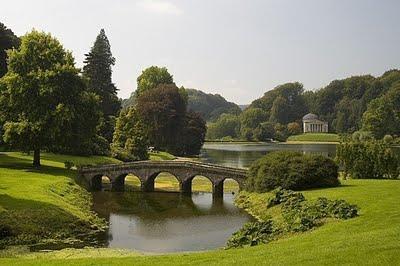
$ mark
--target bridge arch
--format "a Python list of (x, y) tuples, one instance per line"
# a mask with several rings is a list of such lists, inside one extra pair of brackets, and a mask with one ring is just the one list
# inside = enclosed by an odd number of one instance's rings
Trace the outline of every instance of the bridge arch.
[[(173, 171), (159, 171), (154, 173), (148, 178), (148, 182), (152, 182), (154, 187), (154, 189), (161, 190), (165, 190), (173, 192), (179, 192), (182, 181), (181, 180)], [(165, 189), (163, 185), (164, 182), (169, 182), (167, 183), (172, 184), (172, 188)]]
[(106, 175), (102, 174), (97, 174), (93, 176), (92, 177), (90, 181), (92, 190), (99, 191), (105, 189), (111, 189), (112, 183), (112, 178)]
[(139, 178), (141, 185), (141, 190), (145, 192), (150, 191), (154, 191), (154, 180), (161, 172), (167, 172), (174, 176), (179, 182), (180, 191), (184, 193), (191, 193), (193, 179), (197, 176), (202, 176), (207, 178), (211, 181), (214, 195), (222, 196), (224, 183), (224, 179), (233, 179), (238, 182), (241, 189), (247, 175), (247, 170), (190, 161), (139, 161), (137, 162), (126, 163), (89, 167), (83, 167), (79, 169), (79, 176), (83, 178), (84, 184), (88, 184), (91, 189), (101, 189), (101, 185), (99, 179), (104, 175), (108, 176), (112, 184), (113, 190), (123, 190), (126, 177), (130, 172)]

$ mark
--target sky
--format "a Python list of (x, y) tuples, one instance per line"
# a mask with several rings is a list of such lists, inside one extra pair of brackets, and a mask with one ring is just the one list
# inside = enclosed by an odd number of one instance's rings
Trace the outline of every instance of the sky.
[(136, 88), (136, 79), (144, 68), (154, 65), (167, 67), (177, 85), (197, 89), (210, 93), (217, 93), (238, 104), (247, 104), (282, 83), (297, 81), (303, 83), (306, 90), (314, 90), (327, 85), (330, 81), (355, 75), (370, 74), (377, 76), (390, 69), (400, 68), (400, 1), (393, 0), (195, 0), (59, 0), (14, 0), (2, 2), (0, 6), (0, 21), (20, 37), (34, 28), (50, 33), (61, 41), (65, 48), (73, 52), (78, 68), (83, 66), (84, 54), (88, 52), (101, 28), (105, 28), (116, 63), (113, 69), (113, 81), (119, 90), (118, 97), (127, 98)]

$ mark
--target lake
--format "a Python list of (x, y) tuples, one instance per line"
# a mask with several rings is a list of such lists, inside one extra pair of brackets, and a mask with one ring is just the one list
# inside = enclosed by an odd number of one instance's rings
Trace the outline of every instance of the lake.
[(209, 250), (224, 247), (231, 234), (240, 228), (246, 222), (252, 219), (248, 214), (236, 207), (233, 203), (233, 194), (225, 194), (223, 198), (214, 199), (210, 193), (193, 193), (191, 197), (175, 193), (155, 192), (151, 193), (131, 192), (104, 192), (93, 192), (94, 208), (98, 215), (109, 221), (109, 229), (103, 237), (105, 246), (112, 248), (119, 248), (132, 249), (144, 252), (164, 253), (175, 252)]
[(299, 151), (305, 153), (320, 154), (329, 157), (334, 158), (336, 153), (336, 144), (295, 144), (261, 143), (247, 143), (243, 144), (227, 143), (228, 144), (220, 143), (205, 143), (200, 154), (200, 161), (238, 168), (245, 168), (250, 167), (251, 163), (270, 152), (280, 150), (288, 150)]
[[(184, 196), (178, 193), (155, 192), (151, 193), (131, 192), (110, 192), (105, 191), (93, 193), (94, 209), (99, 215), (109, 221), (109, 230), (101, 237), (106, 247), (132, 249), (144, 252), (164, 253), (175, 252), (209, 250), (224, 247), (231, 234), (241, 228), (244, 223), (253, 219), (242, 210), (236, 207), (233, 202), (234, 196), (230, 193), (225, 193), (223, 199), (213, 199), (212, 194), (199, 192), (194, 193), (190, 196)], [(255, 160), (269, 152), (277, 150), (292, 150), (334, 157), (336, 146), (327, 144), (218, 144), (206, 143), (203, 148), (200, 155), (200, 161), (241, 168), (247, 167)]]

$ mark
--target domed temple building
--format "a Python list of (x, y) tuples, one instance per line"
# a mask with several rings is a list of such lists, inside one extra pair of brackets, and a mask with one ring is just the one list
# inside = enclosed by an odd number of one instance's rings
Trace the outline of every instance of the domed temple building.
[(328, 131), (328, 122), (323, 121), (319, 120), (317, 115), (310, 113), (308, 113), (302, 118), (303, 122), (303, 132), (306, 133), (327, 133)]

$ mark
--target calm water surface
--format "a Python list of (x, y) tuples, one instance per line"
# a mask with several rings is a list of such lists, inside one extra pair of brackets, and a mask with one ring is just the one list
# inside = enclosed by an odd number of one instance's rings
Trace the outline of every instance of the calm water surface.
[(291, 150), (306, 153), (320, 154), (331, 158), (335, 157), (336, 149), (336, 144), (257, 144), (230, 144), (206, 143), (201, 151), (200, 160), (204, 162), (219, 164), (226, 166), (241, 168), (246, 168), (250, 166), (252, 162), (260, 158), (271, 151), (284, 150)]
[(151, 193), (129, 192), (122, 193), (112, 192), (95, 192), (94, 197), (94, 210), (102, 217), (109, 221), (109, 229), (104, 238), (106, 246), (113, 248), (123, 248), (156, 253), (205, 250), (215, 249), (223, 247), (233, 232), (241, 228), (245, 222), (250, 221), (251, 217), (243, 211), (233, 205), (233, 195), (224, 193), (224, 198), (215, 200), (210, 193), (194, 193), (191, 197), (183, 196), (178, 193)]

